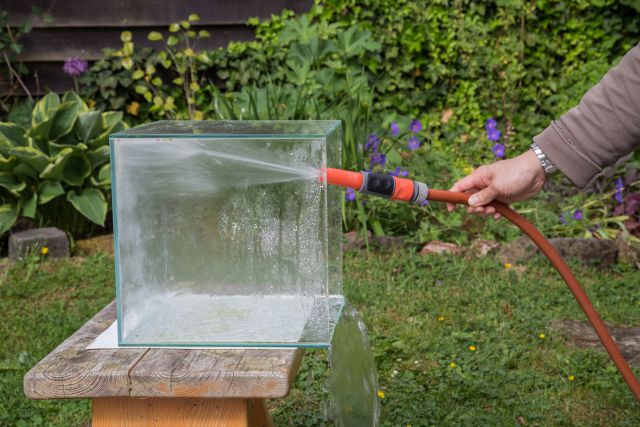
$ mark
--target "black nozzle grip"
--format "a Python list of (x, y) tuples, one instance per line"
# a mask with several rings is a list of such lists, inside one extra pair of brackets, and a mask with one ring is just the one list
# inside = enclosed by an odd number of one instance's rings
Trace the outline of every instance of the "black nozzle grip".
[(394, 192), (395, 188), (395, 181), (393, 176), (368, 172), (364, 172), (365, 176), (363, 182), (363, 186), (360, 191), (361, 193), (374, 195), (383, 197), (390, 198)]

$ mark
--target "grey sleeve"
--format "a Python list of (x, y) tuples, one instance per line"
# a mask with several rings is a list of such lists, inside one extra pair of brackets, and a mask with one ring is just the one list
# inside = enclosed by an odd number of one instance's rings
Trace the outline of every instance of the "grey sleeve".
[(610, 70), (601, 81), (587, 92), (578, 105), (570, 110), (533, 139), (549, 159), (577, 186), (581, 188), (587, 185), (605, 167), (614, 163), (620, 158), (634, 150), (640, 143), (640, 43), (623, 57), (618, 65)]

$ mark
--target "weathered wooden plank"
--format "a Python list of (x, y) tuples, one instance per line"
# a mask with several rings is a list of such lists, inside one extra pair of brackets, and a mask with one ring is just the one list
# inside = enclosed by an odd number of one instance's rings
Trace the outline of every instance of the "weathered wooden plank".
[(33, 399), (128, 396), (141, 397), (274, 398), (286, 396), (294, 379), (303, 354), (302, 349), (223, 349), (201, 350), (175, 349), (141, 349), (131, 348), (112, 350), (85, 350), (87, 346), (115, 320), (115, 303), (112, 303), (103, 310), (28, 372), (24, 380), (25, 395)]
[[(119, 37), (123, 29), (115, 28), (81, 28), (35, 29), (20, 40), (25, 49), (18, 59), (24, 62), (59, 62), (71, 57), (77, 57), (87, 60), (95, 60), (103, 57), (102, 49), (106, 47), (119, 48), (123, 45)], [(198, 29), (205, 29), (210, 32), (211, 37), (199, 40), (193, 47), (197, 49), (210, 49), (227, 45), (231, 41), (244, 41), (253, 39), (253, 30), (245, 26), (238, 25), (234, 26), (198, 27)], [(166, 35), (168, 34), (167, 27), (153, 27), (149, 28), (131, 28), (133, 41), (138, 47), (143, 46), (161, 48), (165, 45), (161, 42), (152, 42), (147, 39), (148, 33), (153, 30), (159, 31)]]
[(126, 351), (116, 350), (89, 351), (85, 349), (94, 339), (112, 323), (115, 317), (115, 304), (111, 303), (79, 330), (61, 344), (27, 373), (24, 378), (24, 390), (27, 397), (33, 399), (54, 399), (73, 398), (93, 396), (126, 396), (129, 392), (129, 385), (128, 372), (148, 349), (135, 349)]
[(286, 9), (300, 13), (310, 10), (313, 0), (246, 0), (231, 2), (227, 0), (181, 0), (177, 1), (143, 0), (130, 1), (124, 0), (94, 1), (60, 0), (3, 0), (2, 9), (10, 12), (10, 24), (16, 26), (30, 16), (32, 6), (38, 6), (53, 17), (53, 21), (48, 23), (38, 19), (34, 22), (36, 27), (125, 27), (165, 25), (185, 18), (192, 13), (196, 13), (201, 17), (199, 23), (209, 25), (243, 24), (251, 17), (267, 18), (273, 13)]
[(127, 397), (121, 398), (98, 398), (92, 400), (92, 427), (111, 427), (116, 426), (139, 427), (193, 427), (197, 426), (208, 427), (238, 427), (257, 426), (250, 417), (249, 404), (253, 402), (240, 399), (197, 399), (175, 398), (171, 399), (163, 398), (140, 399)]
[(281, 349), (185, 350), (151, 349), (130, 373), (131, 383), (131, 396), (177, 396), (259, 398), (279, 398), (287, 395), (294, 379), (303, 353), (301, 349)]

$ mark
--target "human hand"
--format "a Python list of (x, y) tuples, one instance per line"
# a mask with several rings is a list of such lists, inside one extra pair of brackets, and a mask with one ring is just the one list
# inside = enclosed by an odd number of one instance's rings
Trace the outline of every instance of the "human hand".
[[(479, 167), (467, 176), (459, 180), (451, 187), (450, 191), (470, 192), (474, 193), (469, 200), (468, 212), (492, 215), (497, 219), (501, 215), (491, 206), (485, 206), (493, 200), (497, 200), (508, 204), (517, 201), (529, 199), (541, 190), (546, 180), (546, 174), (533, 150), (528, 150), (516, 158), (500, 161)], [(448, 211), (452, 212), (455, 208), (455, 204), (448, 203)]]

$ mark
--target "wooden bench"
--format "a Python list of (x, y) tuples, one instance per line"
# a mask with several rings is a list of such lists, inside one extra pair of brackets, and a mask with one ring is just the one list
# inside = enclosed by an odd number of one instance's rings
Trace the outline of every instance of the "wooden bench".
[(142, 348), (86, 350), (87, 346), (115, 320), (116, 310), (114, 301), (106, 307), (31, 369), (24, 378), (24, 390), (27, 397), (33, 399), (61, 399), (92, 398), (92, 427), (115, 426), (273, 426), (265, 406), (265, 399), (286, 397), (297, 373), (303, 354), (302, 349), (219, 349), (203, 350)]

